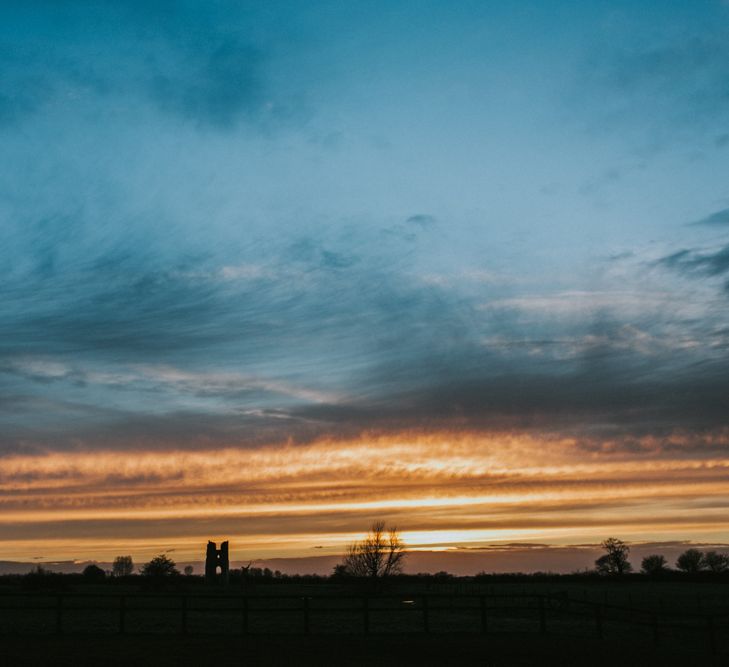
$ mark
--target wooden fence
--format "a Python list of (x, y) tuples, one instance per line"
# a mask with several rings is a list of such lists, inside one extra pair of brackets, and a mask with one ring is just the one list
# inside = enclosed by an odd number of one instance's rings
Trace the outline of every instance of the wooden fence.
[[(513, 625), (510, 631), (564, 634), (570, 635), (579, 629), (596, 638), (617, 638), (627, 630), (638, 631), (656, 643), (681, 634), (690, 636), (714, 656), (725, 646), (724, 638), (729, 634), (729, 612), (707, 614), (631, 608), (571, 598), (566, 594), (455, 594), (433, 593), (406, 595), (399, 593), (374, 594), (346, 593), (285, 594), (133, 593), (104, 592), (100, 593), (0, 593), (0, 634), (38, 634), (43, 632), (37, 621), (39, 611), (53, 619), (46, 631), (73, 634), (87, 632), (87, 625), (66, 622), (69, 616), (106, 614), (116, 618), (100, 631), (132, 634), (153, 631), (148, 624), (139, 629), (129, 628), (128, 618), (135, 613), (172, 620), (172, 625), (155, 631), (190, 634), (190, 616), (236, 617), (235, 627), (240, 634), (255, 633), (252, 621), (266, 616), (281, 615), (286, 616), (285, 631), (298, 626), (298, 632), (308, 635), (314, 632), (312, 620), (320, 616), (339, 617), (346, 615), (358, 620), (348, 631), (369, 634), (373, 631), (373, 619), (396, 619), (404, 614), (416, 620), (404, 629), (393, 622), (373, 632), (477, 632), (487, 634), (502, 631), (505, 623)], [(17, 620), (24, 615), (35, 620), (27, 627)], [(16, 620), (15, 627), (8, 627), (8, 620)], [(282, 628), (280, 620), (272, 631)]]

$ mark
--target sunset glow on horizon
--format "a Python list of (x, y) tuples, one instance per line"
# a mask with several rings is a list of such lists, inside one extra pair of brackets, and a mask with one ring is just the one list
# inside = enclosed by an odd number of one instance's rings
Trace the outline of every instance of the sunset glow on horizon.
[(698, 444), (685, 436), (648, 441), (640, 458), (623, 454), (586, 455), (583, 442), (506, 434), (409, 434), (249, 449), (227, 447), (214, 451), (77, 452), (6, 456), (0, 463), (0, 534), (9, 559), (85, 560), (109, 558), (123, 546), (137, 558), (174, 548), (179, 558), (195, 560), (207, 538), (231, 539), (234, 558), (299, 557), (343, 552), (348, 543), (358, 538), (374, 516), (399, 526), (410, 549), (465, 549), (501, 543), (567, 544), (599, 542), (605, 535), (614, 533), (640, 540), (713, 540), (725, 538), (721, 524), (729, 488), (729, 456), (722, 456), (729, 434), (722, 432), (701, 440), (713, 444), (700, 459), (688, 458), (661, 446), (673, 443), (692, 448)]

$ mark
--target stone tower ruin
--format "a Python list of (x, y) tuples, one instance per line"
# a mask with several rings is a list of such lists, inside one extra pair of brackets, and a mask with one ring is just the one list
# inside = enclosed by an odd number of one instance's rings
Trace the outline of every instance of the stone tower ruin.
[(227, 584), (229, 580), (229, 542), (225, 541), (221, 543), (220, 549), (218, 549), (215, 542), (209, 541), (207, 545), (205, 568), (205, 579), (207, 583), (215, 583), (218, 579), (217, 569), (220, 568), (220, 579), (222, 583)]

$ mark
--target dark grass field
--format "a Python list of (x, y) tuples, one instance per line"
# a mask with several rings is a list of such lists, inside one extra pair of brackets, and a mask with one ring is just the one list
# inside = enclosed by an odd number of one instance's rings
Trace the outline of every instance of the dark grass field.
[(313, 636), (189, 637), (162, 636), (158, 637), (80, 636), (73, 637), (3, 638), (0, 664), (9, 666), (146, 665), (164, 667), (178, 665), (375, 665), (478, 665), (486, 667), (515, 666), (604, 666), (619, 667), (655, 665), (727, 665), (726, 658), (711, 658), (703, 654), (684, 649), (654, 647), (650, 645), (558, 637), (513, 635), (487, 636), (450, 634), (437, 636), (399, 635), (360, 637)]
[[(398, 582), (378, 592), (327, 582), (308, 584), (283, 582), (246, 588), (207, 588), (199, 582), (179, 582), (160, 591), (141, 590), (138, 584), (71, 585), (62, 591), (28, 591), (12, 586), (0, 588), (0, 665), (211, 665), (215, 664), (312, 665), (654, 665), (729, 665), (729, 584), (721, 581), (537, 581), (527, 579), (516, 582), (479, 582), (458, 580), (442, 583)], [(119, 634), (121, 597), (124, 596), (124, 635)], [(62, 623), (58, 625), (58, 595), (62, 596)]]

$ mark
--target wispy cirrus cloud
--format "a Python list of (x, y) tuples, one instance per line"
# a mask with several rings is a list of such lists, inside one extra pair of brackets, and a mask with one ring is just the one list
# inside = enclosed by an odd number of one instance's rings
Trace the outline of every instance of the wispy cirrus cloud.
[(722, 24), (717, 24), (715, 32), (686, 30), (678, 32), (658, 29), (650, 39), (629, 39), (632, 32), (628, 25), (624, 25), (625, 32), (606, 31), (612, 33), (613, 43), (604, 45), (587, 59), (580, 83), (596, 94), (602, 92), (602, 108), (592, 120), (593, 125), (613, 130), (640, 125), (649, 136), (646, 142), (654, 147), (670, 145), (687, 137), (707, 133), (718, 135), (729, 108), (729, 102), (725, 93), (725, 82), (728, 75), (726, 37)]
[(729, 269), (729, 245), (714, 249), (682, 249), (659, 260), (659, 264), (665, 267), (688, 275), (714, 277), (724, 275)]
[(693, 225), (703, 225), (714, 226), (729, 225), (729, 209), (723, 209), (690, 223)]
[[(642, 460), (627, 455), (624, 446), (602, 447), (602, 458), (585, 462), (582, 442), (556, 437), (549, 440), (506, 433), (463, 435), (413, 432), (347, 441), (319, 441), (307, 446), (268, 446), (255, 451), (227, 448), (218, 450), (120, 453), (94, 452), (5, 457), (0, 463), (0, 486), (4, 491), (0, 537), (16, 541), (18, 549), (33, 550), (39, 540), (68, 540), (76, 546), (90, 535), (134, 538), (141, 552), (179, 535), (181, 531), (236, 535), (238, 553), (264, 548), (269, 540), (291, 540), (294, 551), (307, 541), (341, 549), (373, 512), (396, 522), (407, 521), (407, 537), (413, 548), (438, 546), (473, 547), (497, 539), (507, 542), (521, 535), (535, 542), (567, 535), (597, 536), (616, 529), (662, 532), (704, 526), (725, 509), (728, 440), (725, 431), (698, 437), (688, 433), (640, 440)], [(700, 502), (701, 507), (680, 514), (675, 506)], [(246, 536), (235, 527), (245, 520)]]

